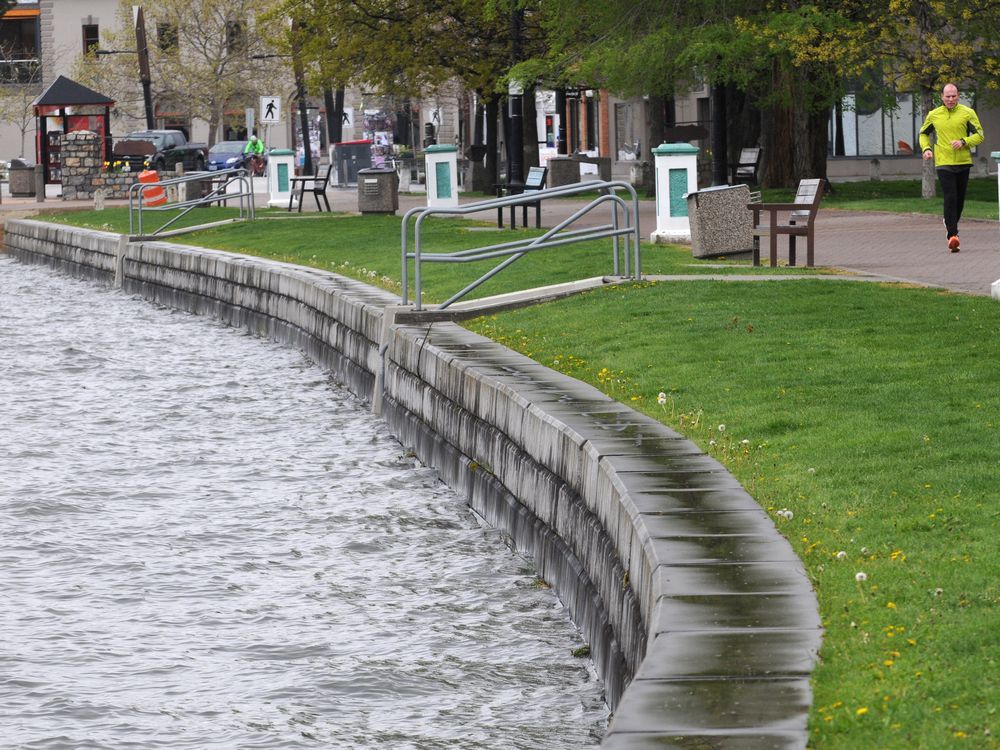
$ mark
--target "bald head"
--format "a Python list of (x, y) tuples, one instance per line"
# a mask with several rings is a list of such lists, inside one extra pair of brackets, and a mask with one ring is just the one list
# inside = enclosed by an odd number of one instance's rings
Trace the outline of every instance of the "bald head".
[(959, 99), (959, 92), (956, 85), (949, 83), (944, 86), (942, 92), (942, 99), (944, 104), (949, 110), (954, 108), (958, 103)]

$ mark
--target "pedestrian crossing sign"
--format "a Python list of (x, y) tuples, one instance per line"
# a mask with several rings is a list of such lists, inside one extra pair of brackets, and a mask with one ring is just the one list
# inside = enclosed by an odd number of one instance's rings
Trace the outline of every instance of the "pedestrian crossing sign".
[(263, 124), (275, 124), (280, 122), (281, 106), (281, 97), (273, 96), (262, 96), (260, 99), (260, 113), (259, 122)]

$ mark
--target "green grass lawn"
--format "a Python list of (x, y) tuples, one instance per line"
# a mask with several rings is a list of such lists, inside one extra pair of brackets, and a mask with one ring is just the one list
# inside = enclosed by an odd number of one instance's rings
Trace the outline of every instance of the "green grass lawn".
[[(994, 300), (891, 286), (803, 281), (790, 284), (674, 283), (599, 290), (575, 298), (473, 322), (469, 327), (594, 386), (683, 432), (724, 463), (766, 510), (802, 557), (816, 588), (826, 635), (814, 682), (811, 747), (827, 749), (997, 747), (987, 732), (996, 730), (998, 630), (997, 457), (1000, 453), (1000, 309)], [(775, 513), (785, 508), (793, 512), (790, 521)]]
[[(256, 222), (223, 226), (173, 238), (177, 242), (249, 254), (331, 270), (369, 282), (395, 292), (401, 292), (400, 217), (339, 214), (289, 214), (280, 210), (262, 213)], [(598, 241), (569, 246), (561, 252), (549, 251), (531, 253), (476, 290), (472, 298), (536, 287), (539, 277), (549, 284), (611, 274), (613, 265), (610, 241)], [(642, 243), (642, 266), (644, 274), (763, 273), (825, 273), (824, 269), (753, 268), (747, 259), (728, 261), (732, 267), (719, 268), (720, 259), (708, 261), (693, 259), (688, 249)], [(424, 251), (447, 252), (537, 235), (539, 230), (496, 230), (494, 224), (456, 219), (440, 219), (427, 222), (423, 245)], [(425, 301), (442, 301), (497, 264), (500, 260), (457, 264), (423, 264), (422, 272)], [(102, 211), (83, 211), (43, 218), (106, 231), (128, 232), (127, 209), (115, 208)], [(198, 211), (202, 221), (214, 221), (234, 215), (233, 209), (211, 208)], [(413, 293), (413, 269), (410, 265), (410, 298)]]
[[(808, 279), (789, 283), (639, 283), (591, 291), (570, 299), (470, 322), (468, 327), (597, 387), (689, 436), (725, 464), (770, 514), (801, 556), (816, 587), (826, 634), (815, 676), (810, 745), (819, 750), (997, 748), (998, 577), (998, 461), (1000, 441), (1000, 306), (992, 299), (891, 285), (834, 283)], [(399, 291), (399, 217), (311, 216), (218, 228), (176, 240), (325, 268)], [(526, 257), (479, 292), (485, 294), (609, 273), (611, 256), (604, 243)], [(645, 273), (717, 272), (681, 248), (643, 244)], [(503, 235), (469, 223), (443, 221), (432, 226), (427, 241), (436, 249), (455, 249)], [(474, 273), (467, 265), (426, 270), (425, 291), (429, 299), (443, 299)], [(121, 215), (106, 211), (76, 213), (62, 218), (78, 225), (120, 225)], [(886, 200), (920, 201), (909, 194), (887, 196)], [(868, 193), (867, 206), (883, 200)]]

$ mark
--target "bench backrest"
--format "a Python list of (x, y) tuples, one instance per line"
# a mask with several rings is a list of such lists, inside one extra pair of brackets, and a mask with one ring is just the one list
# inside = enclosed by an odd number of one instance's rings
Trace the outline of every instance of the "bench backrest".
[(749, 176), (755, 179), (759, 164), (761, 149), (760, 147), (749, 147), (741, 150), (737, 165), (736, 172), (736, 176)]
[(547, 172), (547, 167), (530, 167), (524, 185), (524, 191), (535, 190), (540, 190), (544, 188)]
[(791, 215), (791, 220), (803, 221), (807, 220), (813, 216), (816, 212), (823, 194), (823, 179), (804, 179), (799, 183), (793, 203), (800, 204), (804, 207), (802, 211), (794, 211)]

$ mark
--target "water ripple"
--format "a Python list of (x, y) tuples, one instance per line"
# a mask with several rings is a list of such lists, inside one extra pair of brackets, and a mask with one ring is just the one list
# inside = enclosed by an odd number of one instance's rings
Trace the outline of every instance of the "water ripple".
[(365, 409), (298, 354), (231, 329), (0, 257), (0, 412), (4, 437), (0, 473), (0, 714), (4, 716), (3, 745), (12, 748), (393, 748), (578, 748), (597, 745), (608, 718), (591, 665), (570, 656), (580, 640), (552, 593), (534, 585), (531, 567), (514, 557), (430, 471), (416, 464)]

